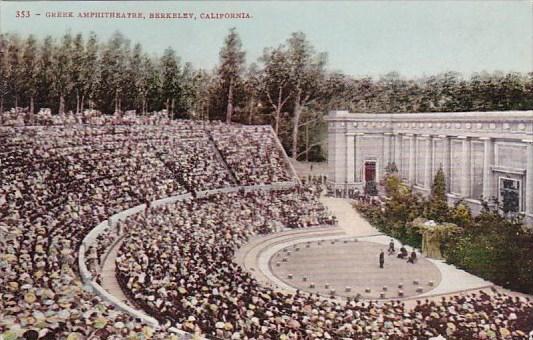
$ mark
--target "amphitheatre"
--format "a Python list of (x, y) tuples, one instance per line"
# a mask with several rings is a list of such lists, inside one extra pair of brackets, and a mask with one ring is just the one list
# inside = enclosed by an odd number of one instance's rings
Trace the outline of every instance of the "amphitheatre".
[[(8, 117), (0, 128), (0, 340), (23, 339), (417, 339), (526, 339), (533, 328), (533, 302), (525, 295), (511, 292), (443, 262), (417, 254), (418, 260), (413, 265), (386, 253), (384, 269), (378, 266), (379, 251), (387, 249), (392, 239), (378, 231), (356, 212), (349, 199), (329, 196), (324, 188), (326, 169), (291, 162), (271, 127), (188, 120), (170, 120), (164, 112), (135, 117), (96, 115), (86, 117), (48, 116), (42, 124), (27, 125)], [(396, 250), (402, 245), (394, 239)]]

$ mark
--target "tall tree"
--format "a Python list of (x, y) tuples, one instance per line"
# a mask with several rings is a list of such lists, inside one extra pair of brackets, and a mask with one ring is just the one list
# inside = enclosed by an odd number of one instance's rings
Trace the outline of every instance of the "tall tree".
[(53, 92), (53, 74), (55, 58), (54, 55), (56, 49), (54, 45), (54, 39), (50, 36), (46, 36), (41, 46), (39, 53), (39, 63), (37, 79), (37, 105), (41, 108), (51, 108), (56, 106), (51, 102), (54, 96)]
[(428, 203), (428, 210), (426, 214), (427, 218), (435, 220), (437, 222), (447, 222), (449, 215), (449, 209), (447, 201), (446, 192), (446, 184), (445, 175), (441, 166), (434, 177), (431, 192), (431, 196)]
[(84, 86), (86, 79), (84, 79), (85, 74), (84, 70), (86, 67), (85, 63), (86, 53), (82, 34), (78, 33), (75, 37), (72, 46), (72, 50), (71, 54), (72, 62), (71, 74), (74, 92), (76, 97), (75, 112), (78, 113), (81, 111), (81, 98), (83, 94), (84, 90)]
[(91, 31), (85, 45), (85, 52), (83, 60), (82, 76), (83, 82), (81, 89), (81, 94), (79, 111), (83, 113), (85, 105), (85, 100), (88, 99), (90, 104), (90, 108), (93, 109), (95, 96), (98, 89), (101, 70), (99, 56), (99, 46), (96, 34)]
[(4, 113), (4, 100), (9, 91), (10, 67), (8, 52), (9, 43), (8, 38), (5, 34), (0, 34), (0, 114)]
[(252, 63), (249, 67), (246, 73), (245, 77), (244, 86), (245, 96), (247, 99), (246, 109), (248, 117), (247, 118), (247, 122), (250, 126), (254, 121), (255, 114), (258, 108), (262, 106), (259, 96), (260, 90), (261, 76), (260, 71), (256, 63)]
[(288, 102), (292, 94), (293, 87), (291, 87), (291, 66), (288, 54), (284, 46), (279, 46), (277, 49), (265, 50), (261, 60), (264, 64), (262, 80), (262, 91), (266, 98), (267, 103), (273, 108), (274, 130), (277, 136), (279, 133), (279, 128), (281, 115)]
[(55, 93), (59, 100), (59, 105), (58, 112), (61, 114), (66, 111), (66, 104), (65, 99), (70, 93), (74, 87), (74, 83), (72, 75), (73, 63), (72, 54), (71, 56), (73, 40), (71, 33), (67, 32), (63, 37), (60, 45), (55, 45), (54, 60), (52, 64), (52, 85)]
[(174, 50), (170, 47), (165, 50), (160, 60), (161, 78), (161, 93), (164, 104), (167, 111), (172, 117), (174, 114), (174, 110), (176, 106), (176, 100), (181, 96), (181, 73), (179, 61)]
[(218, 69), (218, 73), (221, 83), (221, 87), (226, 95), (226, 122), (229, 123), (232, 121), (232, 116), (235, 106), (235, 90), (239, 85), (245, 62), (245, 53), (242, 49), (242, 42), (235, 28), (231, 28), (225, 39), (224, 44), (219, 53), (220, 63)]
[(319, 98), (321, 86), (325, 75), (326, 53), (315, 53), (314, 49), (306, 38), (305, 34), (301, 32), (297, 32), (292, 34), (287, 43), (288, 47), (289, 60), (291, 67), (291, 81), (294, 88), (293, 111), (292, 118), (293, 122), (292, 137), (292, 148), (291, 156), (296, 160), (298, 155), (300, 121), (303, 110), (311, 103)]
[(121, 105), (121, 97), (123, 94), (124, 81), (126, 72), (126, 56), (129, 49), (129, 41), (119, 32), (115, 32), (108, 41), (102, 54), (101, 61), (101, 79), (99, 91), (99, 98), (101, 102), (101, 109), (108, 112), (120, 112), (122, 108)]
[(8, 73), (9, 75), (9, 87), (11, 91), (13, 98), (13, 103), (16, 109), (19, 105), (20, 97), (22, 93), (22, 89), (24, 85), (23, 70), (24, 72), (23, 63), (23, 50), (22, 43), (18, 35), (10, 35), (8, 47), (8, 51), (9, 69)]

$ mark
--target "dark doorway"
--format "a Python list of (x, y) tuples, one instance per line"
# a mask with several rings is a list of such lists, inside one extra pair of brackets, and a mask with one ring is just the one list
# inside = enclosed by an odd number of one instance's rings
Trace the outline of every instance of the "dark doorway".
[(369, 181), (375, 182), (376, 180), (376, 161), (365, 161), (364, 169), (365, 181), (366, 182), (371, 182)]

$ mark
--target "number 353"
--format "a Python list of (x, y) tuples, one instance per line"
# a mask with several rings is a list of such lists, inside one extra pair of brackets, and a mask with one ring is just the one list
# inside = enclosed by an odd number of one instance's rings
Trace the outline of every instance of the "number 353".
[(26, 18), (30, 17), (30, 11), (24, 10), (20, 11), (16, 11), (16, 17), (19, 18)]

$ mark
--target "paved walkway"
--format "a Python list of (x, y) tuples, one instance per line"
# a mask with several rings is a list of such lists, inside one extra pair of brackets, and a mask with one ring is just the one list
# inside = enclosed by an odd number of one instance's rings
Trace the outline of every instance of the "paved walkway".
[(118, 241), (115, 245), (111, 250), (106, 258), (101, 270), (102, 276), (102, 287), (108, 292), (114, 296), (121, 301), (131, 306), (126, 296), (125, 296), (116, 279), (115, 272), (115, 260), (119, 248), (123, 241)]
[(351, 201), (341, 198), (321, 196), (320, 200), (337, 218), (339, 227), (343, 229), (348, 236), (368, 236), (382, 234), (359, 214), (351, 205)]

